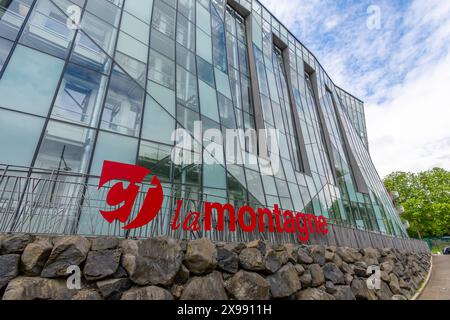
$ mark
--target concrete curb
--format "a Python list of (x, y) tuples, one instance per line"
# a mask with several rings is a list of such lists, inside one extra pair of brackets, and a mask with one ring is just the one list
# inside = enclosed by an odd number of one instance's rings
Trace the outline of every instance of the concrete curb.
[(417, 300), (420, 298), (429, 282), (431, 278), (433, 267), (433, 255), (431, 255), (430, 262), (430, 268), (426, 279), (421, 287), (411, 300)]

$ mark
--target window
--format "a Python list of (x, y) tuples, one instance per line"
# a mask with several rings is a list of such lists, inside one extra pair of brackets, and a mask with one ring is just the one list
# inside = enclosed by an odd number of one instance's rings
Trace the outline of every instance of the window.
[(67, 22), (67, 16), (57, 7), (48, 0), (40, 0), (37, 4), (25, 28), (20, 41), (21, 43), (59, 57), (65, 59), (68, 55), (75, 32), (75, 30), (69, 29)]
[(171, 60), (163, 55), (159, 53), (154, 50), (150, 50), (149, 69), (149, 73), (148, 78), (153, 81), (165, 86), (171, 89), (175, 89), (175, 63)]
[(59, 81), (64, 64), (64, 61), (41, 52), (19, 45), (16, 48), (0, 82), (0, 106), (21, 111), (43, 116), (47, 116), (51, 104)]
[(30, 166), (44, 125), (45, 120), (44, 119), (15, 112), (0, 109), (0, 145), (2, 149), (0, 153), (0, 163), (5, 164), (11, 164), (19, 166)]
[(172, 145), (173, 143), (171, 139), (173, 133), (175, 129), (175, 119), (168, 114), (167, 111), (163, 110), (159, 104), (151, 97), (147, 95), (144, 117), (142, 136), (143, 139), (145, 139)]
[(50, 121), (47, 127), (38, 155), (35, 166), (39, 168), (45, 168), (55, 170), (61, 170), (73, 173), (86, 173), (89, 163), (92, 148), (95, 137), (95, 130), (89, 129), (74, 125), (70, 125), (55, 121)]
[(175, 39), (175, 23), (176, 11), (171, 7), (160, 0), (155, 0), (153, 17), (152, 20), (152, 26), (156, 29), (165, 34), (170, 38)]
[(172, 148), (168, 146), (151, 142), (142, 141), (140, 145), (139, 155), (138, 160), (138, 165), (145, 167), (151, 170), (152, 175), (156, 175), (160, 180), (162, 182), (170, 182), (171, 178), (171, 158)]
[(107, 160), (131, 164), (136, 164), (137, 144), (137, 139), (107, 132), (99, 132), (92, 164), (91, 173), (93, 175), (100, 175), (104, 160)]
[(6, 62), (6, 60), (9, 54), (13, 44), (12, 42), (2, 38), (0, 38), (0, 74)]
[(118, 67), (114, 67), (109, 86), (109, 90), (104, 107), (101, 128), (136, 137), (139, 135), (140, 124), (141, 120), (143, 99), (144, 99), (144, 90), (134, 81), (122, 72)]
[(98, 118), (100, 112), (107, 80), (107, 78), (96, 72), (70, 63), (67, 67), (63, 77), (57, 97), (52, 112), (52, 118), (83, 124), (92, 127), (96, 127)]
[(15, 40), (22, 25), (26, 16), (28, 15), (31, 4), (34, 0), (2, 0), (0, 3), (0, 34), (1, 36), (11, 40)]

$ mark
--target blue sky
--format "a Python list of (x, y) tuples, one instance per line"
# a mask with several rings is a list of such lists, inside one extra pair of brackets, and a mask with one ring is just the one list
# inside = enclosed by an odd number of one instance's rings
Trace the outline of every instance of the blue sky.
[(430, 169), (437, 166), (450, 170), (450, 0), (382, 0), (378, 1), (328, 0), (260, 0), (265, 6), (283, 23), (315, 54), (336, 84), (365, 101), (371, 153), (378, 170), (383, 177), (393, 171), (418, 171)]

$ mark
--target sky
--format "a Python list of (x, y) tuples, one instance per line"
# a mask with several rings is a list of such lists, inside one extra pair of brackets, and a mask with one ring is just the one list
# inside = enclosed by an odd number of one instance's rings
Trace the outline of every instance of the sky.
[(418, 172), (438, 167), (450, 170), (450, 0), (444, 0), (299, 0), (260, 0), (316, 57), (336, 84), (365, 102), (366, 117), (371, 155), (379, 173), (383, 177), (394, 171)]

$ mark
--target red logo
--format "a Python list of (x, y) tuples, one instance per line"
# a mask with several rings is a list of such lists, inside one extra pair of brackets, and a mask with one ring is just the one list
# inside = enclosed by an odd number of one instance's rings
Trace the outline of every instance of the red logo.
[[(126, 223), (130, 216), (140, 188), (137, 184), (142, 183), (145, 177), (149, 175), (151, 171), (145, 168), (134, 165), (125, 164), (109, 161), (105, 161), (103, 167), (98, 189), (102, 188), (107, 183), (114, 180), (123, 180), (129, 182), (129, 186), (125, 189), (123, 182), (116, 183), (108, 192), (106, 200), (108, 205), (113, 206), (117, 206), (124, 203), (120, 208), (110, 212), (104, 211), (100, 211), (103, 217), (111, 224), (115, 219), (122, 223)], [(148, 192), (143, 203), (142, 207), (134, 220), (123, 228), (126, 230), (135, 229), (144, 226), (153, 220), (162, 208), (163, 198), (163, 190), (159, 179), (155, 175), (151, 182), (152, 187)]]

